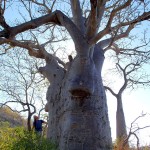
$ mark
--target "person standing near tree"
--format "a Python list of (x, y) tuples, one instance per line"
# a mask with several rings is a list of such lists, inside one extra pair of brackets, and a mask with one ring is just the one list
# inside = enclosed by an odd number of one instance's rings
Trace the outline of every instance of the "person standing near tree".
[(48, 123), (43, 120), (40, 120), (38, 116), (34, 115), (33, 129), (34, 129), (36, 133), (38, 133), (41, 137), (42, 135), (42, 125), (43, 123), (47, 124)]

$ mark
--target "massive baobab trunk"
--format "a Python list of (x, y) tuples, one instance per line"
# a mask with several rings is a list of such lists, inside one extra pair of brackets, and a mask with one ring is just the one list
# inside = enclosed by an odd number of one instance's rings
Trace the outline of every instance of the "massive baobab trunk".
[[(41, 2), (34, 1), (30, 2), (45, 8), (41, 12), (45, 12), (45, 9), (49, 11), (47, 14), (34, 19), (35, 17), (31, 15), (31, 6), (29, 3), (29, 11), (26, 4), (22, 1), (21, 2), (25, 5), (31, 18), (31, 20), (12, 27), (7, 24), (4, 17), (5, 5), (6, 0), (1, 7), (0, 20), (1, 31), (0, 32), (0, 44), (7, 44), (13, 47), (16, 46), (27, 49), (29, 53), (29, 55), (38, 58), (44, 59), (46, 63), (46, 67), (42, 67), (38, 70), (46, 76), (50, 83), (47, 93), (47, 107), (49, 111), (49, 117), (48, 138), (58, 142), (60, 150), (83, 150), (81, 149), (89, 150), (104, 150), (111, 149), (111, 137), (108, 117), (106, 99), (101, 77), (101, 70), (104, 59), (104, 51), (110, 48), (112, 48), (118, 55), (120, 49), (115, 43), (115, 41), (128, 36), (130, 32), (136, 24), (142, 21), (150, 19), (150, 11), (139, 13), (139, 8), (132, 6), (132, 0), (118, 2), (103, 0), (94, 0), (86, 1), (72, 0), (66, 3), (72, 6), (67, 8), (68, 12), (72, 11), (72, 16), (66, 16), (67, 13), (58, 10), (52, 11), (55, 0), (50, 9), (49, 9), (46, 1)], [(66, 66), (61, 60), (46, 50), (46, 46), (48, 42), (44, 39), (45, 43), (38, 42), (36, 37), (31, 34), (27, 41), (26, 39), (17, 37), (17, 35), (25, 31), (49, 24), (54, 24), (48, 27), (52, 28), (55, 26), (60, 26), (66, 29), (74, 43), (76, 52), (76, 55), (74, 59), (68, 63), (67, 71), (65, 70)], [(131, 12), (140, 14), (134, 16)], [(43, 32), (47, 33), (48, 28)], [(36, 40), (29, 41), (33, 39), (32, 35)], [(103, 52), (102, 48), (106, 47)], [(85, 5), (89, 4), (89, 8)], [(82, 6), (86, 6), (84, 10)], [(126, 10), (127, 14), (123, 14)], [(122, 18), (129, 18), (130, 19), (124, 19)], [(137, 5), (141, 8), (141, 5)], [(34, 14), (36, 14), (34, 10)], [(41, 34), (43, 34), (42, 30)], [(51, 38), (49, 38), (51, 42)], [(5, 51), (7, 51), (7, 47)], [(124, 16), (120, 17), (117, 16)]]
[[(104, 57), (102, 49), (95, 46), (95, 49), (93, 57), (87, 54), (85, 55), (77, 55), (70, 64), (70, 66), (67, 71), (63, 70), (62, 68), (58, 68), (58, 66), (55, 68), (53, 63), (47, 62), (46, 68), (41, 68), (40, 71), (44, 73), (47, 77), (50, 73), (51, 75), (50, 79), (51, 83), (47, 91), (48, 109), (49, 111), (48, 138), (52, 139), (58, 142), (60, 150), (67, 150), (65, 149), (74, 150), (81, 150), (83, 149), (88, 150), (107, 149), (111, 149), (111, 139), (107, 108), (105, 92), (103, 86), (101, 76), (101, 68), (103, 63)], [(53, 70), (47, 69), (52, 67), (52, 63), (53, 65)]]

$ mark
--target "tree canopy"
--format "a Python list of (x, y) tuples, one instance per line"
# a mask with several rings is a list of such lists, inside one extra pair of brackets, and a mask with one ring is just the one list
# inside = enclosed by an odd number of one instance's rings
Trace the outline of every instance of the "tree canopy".
[[(76, 46), (77, 42), (83, 40), (82, 44), (87, 41), (89, 44), (93, 44), (97, 43), (106, 49), (113, 48), (118, 54), (118, 49), (116, 46), (115, 41), (127, 37), (132, 30), (136, 27), (140, 26), (142, 21), (149, 20), (150, 15), (149, 8), (149, 0), (142, 1), (138, 0), (121, 0), (123, 1), (116, 0), (106, 1), (108, 0), (99, 1), (95, 0), (87, 1), (73, 1), (75, 0), (67, 1), (62, 1), (58, 0), (52, 1), (37, 1), (32, 0), (28, 1), (23, 1), (21, 0), (16, 2), (14, 1), (10, 2), (5, 0), (1, 2), (1, 30), (0, 35), (1, 39), (1, 44), (9, 44), (12, 46), (16, 46), (26, 48), (31, 56), (39, 57), (40, 58), (44, 58), (47, 54), (44, 48), (48, 42), (54, 42), (55, 38), (55, 35), (58, 35), (58, 30), (63, 30), (62, 26), (68, 31), (75, 44), (76, 50), (79, 51), (79, 47)], [(42, 42), (42, 40), (38, 40), (40, 33), (44, 33), (48, 39), (46, 42)], [(17, 18), (13, 17), (8, 18), (8, 13), (12, 13), (17, 14)], [(22, 32), (26, 33), (23, 37), (21, 34)], [(64, 33), (61, 39), (65, 39)], [(37, 31), (33, 30), (38, 27), (39, 27)], [(70, 9), (72, 10), (72, 17)], [(24, 31), (31, 30), (28, 32)], [(41, 34), (40, 38), (43, 36)], [(15, 20), (17, 19), (17, 23)]]

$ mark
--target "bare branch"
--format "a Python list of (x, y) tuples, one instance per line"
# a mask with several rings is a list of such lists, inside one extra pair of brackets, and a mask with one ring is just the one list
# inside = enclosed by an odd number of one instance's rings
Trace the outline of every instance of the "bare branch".
[(73, 19), (75, 24), (82, 33), (84, 34), (85, 30), (84, 32), (84, 20), (82, 16), (82, 10), (81, 9), (79, 0), (70, 0), (71, 4), (71, 8), (73, 16)]
[(120, 6), (115, 9), (113, 9), (110, 15), (108, 22), (106, 26), (106, 28), (110, 28), (114, 17), (115, 17), (116, 13), (127, 7), (131, 4), (132, 0), (128, 0), (127, 2)]
[(104, 51), (109, 50), (107, 49), (111, 49), (115, 51), (117, 55), (118, 53), (119, 55), (119, 51), (120, 51), (116, 44), (114, 42), (118, 40), (123, 38), (128, 37), (128, 36), (130, 32), (134, 27), (134, 24), (130, 25), (129, 25), (127, 29), (122, 33), (118, 34), (117, 32), (110, 38), (109, 38), (101, 41), (97, 44), (103, 48), (105, 48)]
[(97, 28), (98, 28), (101, 22), (102, 18), (104, 14), (106, 4), (107, 0), (98, 1), (100, 0), (98, 0), (97, 4), (98, 2), (97, 7), (97, 21), (98, 23)]
[(0, 5), (0, 24), (3, 28), (7, 30), (7, 29), (11, 27), (7, 24), (3, 15), (4, 15), (5, 8), (5, 4), (6, 2), (4, 0), (4, 8), (2, 8), (2, 2)]
[(54, 5), (56, 1), (56, 0), (53, 1), (51, 8), (49, 8), (46, 4), (44, 0), (43, 3), (38, 2), (37, 0), (32, 0), (32, 2), (36, 4), (41, 7), (41, 6), (45, 8), (49, 14), (50, 13), (51, 13), (53, 9)]
[(121, 95), (126, 88), (128, 84), (127, 75), (125, 71), (127, 70), (123, 69), (119, 63), (116, 64), (122, 72), (123, 74), (124, 82), (120, 89), (119, 90), (118, 95)]
[(132, 28), (133, 24), (134, 25), (140, 22), (150, 19), (150, 12), (144, 12), (143, 14), (132, 20), (127, 22), (122, 22), (117, 25), (112, 27), (110, 26), (111, 27), (106, 27), (105, 29), (101, 31), (90, 40), (89, 43), (92, 44), (96, 43), (96, 42), (106, 35), (111, 33), (115, 31), (117, 28), (117, 30), (121, 28), (121, 27), (130, 26), (131, 28), (128, 29), (128, 32), (130, 32)]
[(30, 56), (33, 56), (39, 58), (43, 58), (44, 59), (48, 53), (42, 49), (43, 50), (34, 49), (35, 47), (36, 46), (29, 42), (20, 42), (16, 40), (12, 40), (3, 38), (0, 38), (0, 44), (4, 44), (5, 43), (9, 44), (13, 47), (16, 46), (24, 48), (28, 50)]
[[(19, 33), (23, 32), (30, 29), (34, 29), (44, 24), (49, 23), (55, 23), (55, 24), (64, 26), (67, 29), (71, 36), (76, 46), (78, 45), (78, 47), (76, 47), (76, 50), (79, 52), (84, 47), (81, 45), (86, 44), (87, 46), (87, 43), (85, 39), (80, 31), (70, 19), (65, 15), (61, 12), (60, 11), (56, 11), (52, 13), (38, 18), (14, 27), (9, 28), (9, 30), (4, 30), (0, 32), (0, 37), (11, 38), (11, 39)], [(78, 44), (76, 43), (81, 43), (82, 40), (82, 44)], [(79, 34), (76, 34), (77, 33)]]
[[(11, 40), (2, 38), (0, 38), (0, 44), (6, 43), (11, 45), (12, 46), (16, 46), (24, 48), (28, 50), (30, 56), (35, 56), (33, 57), (45, 59), (47, 60), (48, 59), (55, 59), (59, 63), (65, 67), (65, 63), (62, 61), (57, 57), (50, 54), (46, 52), (45, 47), (44, 49), (45, 44), (40, 44), (43, 46), (38, 45), (34, 45), (34, 44), (28, 41), (29, 42), (20, 42), (15, 40)], [(9, 50), (11, 48), (10, 46)]]
[(139, 137), (137, 135), (137, 130), (138, 132), (143, 129), (148, 128), (150, 127), (150, 125), (142, 127), (138, 127), (138, 125), (135, 130), (133, 127), (137, 120), (139, 120), (139, 119), (144, 117), (148, 114), (144, 113), (142, 113), (141, 115), (136, 118), (132, 123), (131, 121), (131, 126), (130, 127), (128, 136), (124, 139), (124, 143), (126, 143), (128, 140), (129, 142), (129, 140), (132, 134), (133, 135), (136, 137), (137, 141), (137, 146), (138, 150), (139, 150)]
[(109, 90), (110, 93), (116, 97), (117, 97), (117, 95), (110, 87), (106, 86), (103, 87), (107, 90)]
[(97, 29), (97, 23), (98, 25), (97, 18), (97, 0), (90, 0), (91, 6), (91, 10), (87, 21), (86, 24), (87, 27), (86, 36), (88, 39), (88, 40), (92, 38), (96, 33)]
[(91, 10), (86, 22), (86, 28), (87, 26), (86, 32), (86, 36), (88, 39), (89, 41), (94, 35), (95, 37), (95, 35), (97, 32), (102, 19), (102, 17), (104, 13), (105, 8), (106, 0), (99, 1), (95, 0), (92, 0), (90, 1), (91, 5)]
[(11, 101), (7, 101), (3, 103), (1, 103), (1, 105), (2, 107), (6, 105), (8, 104), (6, 103), (19, 103), (24, 106), (25, 105), (27, 104), (21, 101), (17, 101), (9, 100)]

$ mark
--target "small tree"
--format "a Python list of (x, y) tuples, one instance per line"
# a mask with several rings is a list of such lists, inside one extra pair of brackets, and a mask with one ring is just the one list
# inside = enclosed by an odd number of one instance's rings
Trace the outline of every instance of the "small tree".
[[(25, 112), (27, 116), (27, 124), (28, 130), (31, 130), (31, 118), (33, 114), (40, 112), (40, 110), (44, 109), (45, 102), (44, 101), (45, 97), (44, 99), (42, 92), (39, 91), (45, 91), (44, 82), (42, 84), (42, 79), (38, 74), (36, 69), (37, 61), (32, 59), (29, 59), (27, 54), (23, 51), (19, 50), (12, 54), (10, 53), (9, 52), (7, 56), (2, 56), (1, 59), (1, 71), (1, 79), (0, 90), (3, 94), (3, 99), (5, 99), (5, 100), (1, 105), (3, 106), (8, 105), (12, 107), (13, 110), (15, 108), (9, 104), (15, 103), (16, 109), (17, 112), (22, 113), (20, 112)], [(41, 83), (38, 82), (41, 81)], [(19, 107), (16, 106), (19, 105)]]

